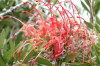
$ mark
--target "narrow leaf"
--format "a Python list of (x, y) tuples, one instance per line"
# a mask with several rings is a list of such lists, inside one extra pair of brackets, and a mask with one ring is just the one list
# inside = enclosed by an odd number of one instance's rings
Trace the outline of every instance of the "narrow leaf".
[(100, 25), (96, 24), (95, 27), (98, 33), (99, 31), (100, 33)]
[(90, 12), (87, 6), (81, 1), (81, 3), (84, 9), (90, 13)]
[(42, 58), (37, 58), (37, 62), (41, 64), (47, 65), (48, 66), (52, 66), (52, 65), (47, 59), (40, 57)]
[(87, 22), (89, 28), (93, 29), (93, 25), (92, 22)]

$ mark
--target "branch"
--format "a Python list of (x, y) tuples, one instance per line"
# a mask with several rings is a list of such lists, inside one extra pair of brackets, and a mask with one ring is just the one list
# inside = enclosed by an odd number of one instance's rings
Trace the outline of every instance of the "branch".
[(23, 2), (19, 4), (13, 7), (12, 7), (5, 12), (4, 12), (0, 14), (0, 18), (2, 18), (2, 16), (6, 15), (6, 14), (11, 12), (22, 5), (23, 5)]
[(92, 24), (95, 24), (94, 19), (94, 13), (93, 4), (91, 0), (88, 0), (90, 4), (90, 8), (91, 14), (90, 20), (94, 23)]

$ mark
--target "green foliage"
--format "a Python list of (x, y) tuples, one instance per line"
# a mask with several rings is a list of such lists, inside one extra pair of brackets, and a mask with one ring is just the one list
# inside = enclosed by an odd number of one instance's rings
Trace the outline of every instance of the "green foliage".
[(87, 6), (88, 5), (83, 4), (85, 3), (81, 1), (81, 3), (85, 10), (89, 12), (90, 14), (90, 11)]
[(97, 15), (100, 10), (100, 0), (95, 0), (94, 10), (96, 15)]
[(56, 4), (58, 0), (52, 0), (53, 3)]
[(9, 65), (9, 66), (13, 64), (14, 60), (15, 61), (17, 60), (12, 57), (13, 55), (13, 54), (18, 47), (19, 49), (19, 47), (21, 43), (15, 45), (15, 41), (11, 39), (10, 32), (10, 28), (8, 27), (4, 29), (3, 29), (1, 33), (0, 34), (0, 65), (4, 66)]
[(96, 59), (96, 63), (97, 65), (100, 64), (100, 42), (96, 44), (95, 44), (93, 48), (93, 49), (95, 53)]
[(5, 8), (7, 9), (10, 8), (10, 7), (15, 5), (15, 0), (0, 0), (0, 13), (4, 7)]
[(63, 62), (67, 62), (72, 61), (70, 60), (78, 56), (79, 54), (79, 52), (75, 52), (75, 53), (70, 54), (65, 57), (63, 61)]
[(100, 25), (100, 18), (96, 17), (96, 23)]
[(95, 27), (97, 32), (100, 32), (100, 25), (96, 24)]
[(46, 59), (42, 57), (41, 57), (37, 59), (37, 62), (44, 65), (51, 66), (53, 65)]
[(85, 63), (80, 63), (77, 62), (73, 63), (68, 63), (68, 65), (73, 66), (91, 66), (91, 64)]
[(91, 22), (87, 22), (88, 27), (92, 29), (93, 29), (93, 23)]
[(86, 4), (90, 7), (90, 3), (89, 0), (85, 0)]
[[(0, 64), (2, 64), (4, 65), (10, 61), (11, 57), (14, 48), (11, 48), (8, 46), (8, 41), (9, 41), (9, 39), (11, 39), (11, 38), (7, 38), (8, 35), (9, 35), (9, 28), (6, 28), (6, 29), (2, 30), (2, 32), (0, 33), (0, 57), (1, 57), (1, 59), (3, 62), (0, 62)], [(4, 63), (4, 64), (3, 63)]]

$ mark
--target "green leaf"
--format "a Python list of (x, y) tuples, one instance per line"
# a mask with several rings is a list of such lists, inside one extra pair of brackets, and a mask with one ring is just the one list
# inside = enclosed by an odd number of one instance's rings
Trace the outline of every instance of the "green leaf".
[(56, 4), (58, 0), (52, 0), (53, 4)]
[(0, 66), (6, 66), (5, 60), (4, 60), (2, 56), (0, 56)]
[(10, 41), (9, 39), (10, 49), (12, 48), (15, 48), (15, 44), (13, 40), (10, 38), (9, 37)]
[(96, 24), (95, 27), (98, 33), (99, 31), (100, 33), (100, 25)]
[(72, 59), (79, 55), (79, 52), (76, 52), (69, 54), (64, 58), (63, 62), (68, 62)]
[(85, 2), (86, 2), (89, 7), (90, 5), (89, 0), (85, 0)]
[(8, 0), (7, 4), (8, 3), (10, 3), (6, 5), (7, 8), (11, 7), (11, 5), (12, 7), (15, 1), (13, 0)]
[(67, 63), (68, 65), (73, 66), (90, 66), (92, 64), (87, 63), (83, 63), (76, 62), (72, 63)]
[(96, 15), (100, 10), (100, 0), (96, 2), (94, 6), (94, 9)]
[(6, 48), (5, 49), (4, 51), (6, 51), (7, 47), (6, 42), (7, 44), (7, 39), (9, 32), (9, 28), (8, 27), (4, 29), (3, 29), (1, 33), (0, 34), (0, 49)]
[(100, 25), (100, 18), (96, 17), (96, 23)]
[(96, 62), (99, 63), (100, 63), (100, 56), (97, 55), (96, 58)]
[(10, 31), (10, 28), (8, 26), (5, 30), (5, 37), (7, 38), (8, 35)]
[(10, 30), (8, 26), (7, 28), (3, 29), (0, 35), (2, 35), (2, 39), (3, 38), (7, 39), (8, 33), (9, 35), (9, 30)]
[(93, 29), (93, 23), (91, 22), (87, 22), (89, 28)]
[(4, 52), (4, 56), (3, 56), (6, 60), (7, 63), (12, 57), (13, 51), (14, 53), (14, 48), (13, 48), (11, 49), (5, 53)]
[(93, 47), (95, 52), (96, 58), (96, 63), (99, 64), (100, 62), (100, 44), (98, 43), (96, 44), (94, 44)]
[[(98, 38), (98, 43), (100, 43), (100, 37)], [(100, 45), (100, 44), (99, 44)]]
[(4, 1), (2, 0), (0, 0), (0, 11), (2, 11), (2, 10), (5, 6)]
[(4, 31), (3, 29), (2, 32), (0, 34), (0, 49), (3, 49), (5, 42), (6, 39), (4, 33), (3, 35)]
[[(8, 50), (4, 52), (4, 56), (3, 56), (6, 61), (9, 62), (9, 61), (12, 57), (13, 52), (14, 52), (17, 47), (17, 45), (15, 48), (14, 43), (11, 39), (10, 37), (9, 40), (10, 38), (9, 43), (10, 47), (9, 50)], [(5, 44), (6, 46), (8, 45), (6, 44)]]
[(37, 58), (37, 60), (36, 61), (41, 64), (47, 65), (48, 66), (52, 66), (52, 64), (46, 59), (42, 57), (40, 58), (41, 57)]
[(13, 26), (15, 24), (14, 20), (10, 18), (5, 18), (7, 19), (4, 19), (0, 21), (0, 25), (11, 26)]
[(90, 12), (87, 6), (81, 1), (81, 3), (85, 10), (87, 10), (90, 14)]
[(4, 46), (4, 38), (3, 40), (2, 36), (0, 36), (0, 48), (1, 50)]
[(15, 43), (18, 44), (19, 44), (19, 42), (23, 40), (22, 34), (24, 34), (20, 32), (16, 37), (15, 35)]
[[(35, 52), (35, 50), (32, 50), (33, 48), (32, 48), (32, 45), (30, 44), (28, 46), (24, 48), (24, 51), (22, 52), (23, 57), (25, 57), (27, 55), (27, 57), (26, 57), (24, 62), (27, 63), (31, 58), (36, 57), (38, 53), (37, 52)], [(27, 54), (28, 54), (28, 55)]]

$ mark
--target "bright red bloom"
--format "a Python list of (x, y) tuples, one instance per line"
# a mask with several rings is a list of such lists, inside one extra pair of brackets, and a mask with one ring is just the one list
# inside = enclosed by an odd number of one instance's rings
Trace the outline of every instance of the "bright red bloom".
[[(44, 5), (44, 6), (48, 7), (48, 9), (50, 13), (51, 16), (48, 16), (44, 18), (42, 16), (41, 11), (40, 11), (34, 7), (34, 12), (36, 11), (37, 16), (33, 18), (35, 18), (34, 24), (29, 24), (23, 25), (23, 31), (26, 37), (31, 37), (28, 39), (33, 41), (30, 41), (30, 43), (35, 43), (32, 45), (35, 45), (37, 47), (41, 45), (42, 44), (43, 44), (43, 48), (48, 51), (47, 49), (51, 49), (49, 50), (51, 51), (54, 58), (57, 58), (62, 55), (64, 50), (68, 50), (68, 52), (81, 51), (77, 49), (82, 49), (81, 52), (85, 50), (91, 45), (92, 45), (91, 43), (92, 43), (95, 42), (91, 39), (93, 41), (91, 41), (90, 40), (89, 33), (88, 34), (89, 31), (87, 27), (83, 24), (82, 23), (80, 17), (79, 19), (74, 16), (77, 16), (73, 14), (62, 6), (61, 3), (58, 2), (58, 6), (57, 6), (50, 4), (50, 0), (48, 0), (49, 3), (45, 3), (40, 0), (36, 0), (40, 2), (41, 1)], [(55, 15), (55, 13), (53, 13), (53, 8), (54, 6), (57, 12), (58, 17), (59, 15), (58, 19)], [(33, 39), (38, 39), (38, 41), (36, 41)], [(73, 5), (73, 9), (74, 8), (75, 8), (73, 4), (70, 5)], [(33, 26), (38, 25), (35, 27)], [(89, 41), (91, 42), (90, 43), (89, 42), (86, 41)], [(79, 17), (79, 14), (78, 15)]]

